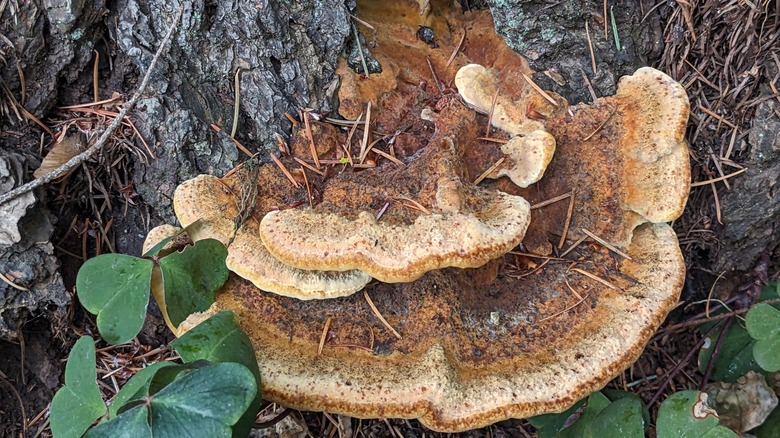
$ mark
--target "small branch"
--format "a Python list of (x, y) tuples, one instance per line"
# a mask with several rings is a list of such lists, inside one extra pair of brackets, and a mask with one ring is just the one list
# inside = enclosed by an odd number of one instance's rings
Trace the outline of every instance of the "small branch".
[(119, 126), (126, 115), (134, 106), (145, 90), (151, 77), (152, 72), (169, 41), (183, 13), (183, 6), (182, 6), (161, 44), (154, 56), (147, 71), (144, 76), (142, 81), (137, 90), (130, 100), (124, 106), (117, 116), (103, 133), (94, 145), (78, 155), (69, 160), (64, 164), (43, 176), (27, 183), (8, 192), (0, 195), (0, 206), (17, 197), (52, 181), (67, 173), (72, 169), (84, 162), (107, 143), (108, 139)]

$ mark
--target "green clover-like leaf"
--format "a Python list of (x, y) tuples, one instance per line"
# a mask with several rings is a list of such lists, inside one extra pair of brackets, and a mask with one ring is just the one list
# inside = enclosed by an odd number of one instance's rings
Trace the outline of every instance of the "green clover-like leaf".
[(103, 401), (96, 381), (97, 377), (95, 365), (96, 356), (94, 344), (92, 338), (87, 335), (78, 340), (72, 349), (65, 368), (65, 385), (57, 391), (52, 401), (50, 411), (50, 419), (52, 432), (55, 438), (61, 438), (80, 437), (94, 421), (106, 412), (106, 407)]
[(661, 404), (658, 415), (656, 431), (658, 438), (738, 438), (738, 434), (727, 428), (719, 425), (718, 416), (706, 404), (706, 394), (693, 390), (675, 392)]
[[(138, 404), (121, 413), (112, 419), (95, 427), (87, 433), (85, 437), (113, 437), (117, 436), (162, 438), (190, 436), (227, 437), (232, 436), (232, 426), (242, 415), (255, 397), (257, 389), (253, 375), (245, 366), (235, 363), (219, 363), (196, 369), (186, 374), (182, 373), (178, 378), (155, 394), (150, 394), (136, 401)], [(171, 368), (161, 368), (158, 372)]]
[(759, 303), (752, 307), (746, 315), (746, 328), (751, 337), (756, 340), (755, 344), (752, 351), (755, 359), (759, 366), (763, 369), (770, 372), (780, 371), (780, 310), (766, 304)]
[(185, 248), (181, 251), (170, 254), (160, 259), (159, 265), (162, 273), (165, 302), (169, 317), (172, 323), (177, 326), (192, 313), (205, 311), (213, 304), (215, 291), (224, 284), (227, 279), (229, 272), (225, 264), (227, 250), (221, 242), (213, 239), (205, 239)]
[(108, 343), (117, 344), (128, 342), (138, 334), (144, 322), (148, 303), (152, 269), (153, 265), (152, 261), (121, 254), (105, 254), (88, 260), (78, 272), (76, 283), (78, 297), (85, 309), (97, 316), (97, 324), (101, 335)]
[(254, 422), (255, 417), (262, 403), (261, 391), (259, 390), (260, 374), (257, 360), (250, 340), (238, 325), (235, 315), (229, 311), (221, 311), (192, 329), (176, 340), (171, 345), (180, 355), (185, 362), (192, 362), (198, 360), (206, 360), (213, 363), (226, 362), (235, 362), (246, 366), (253, 374), (258, 384), (258, 391), (255, 399), (234, 428), (236, 436), (244, 436), (248, 434)]

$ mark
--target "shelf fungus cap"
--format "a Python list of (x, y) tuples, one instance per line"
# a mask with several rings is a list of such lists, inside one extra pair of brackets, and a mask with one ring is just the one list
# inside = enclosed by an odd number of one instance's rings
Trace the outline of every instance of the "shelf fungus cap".
[(284, 263), (301, 269), (338, 271), (359, 270), (381, 281), (391, 283), (414, 281), (428, 271), (447, 267), (470, 268), (478, 267), (505, 254), (521, 242), (529, 223), (530, 207), (526, 199), (496, 191), (489, 192), (476, 189), (466, 195), (472, 197), (461, 204), (466, 206), (459, 210), (452, 193), (455, 189), (449, 180), (444, 184), (439, 184), (449, 192), (438, 197), (445, 213), (421, 214), (410, 224), (390, 224), (376, 220), (371, 213), (363, 211), (354, 219), (348, 219), (337, 213), (319, 211), (311, 209), (292, 209), (269, 212), (260, 223), (259, 236), (272, 255)]
[(625, 156), (627, 177), (632, 184), (623, 201), (627, 209), (634, 211), (650, 222), (667, 222), (675, 219), (682, 214), (690, 189), (690, 169), (688, 151), (684, 138), (689, 112), (689, 99), (683, 87), (666, 74), (650, 67), (642, 67), (630, 76), (624, 76), (619, 82), (615, 97), (619, 111), (623, 114), (624, 134), (621, 139), (621, 149)]
[(507, 175), (513, 183), (520, 187), (525, 188), (541, 179), (555, 152), (556, 144), (551, 134), (541, 130), (536, 130), (526, 135), (513, 137), (501, 147), (501, 151), (508, 159), (508, 163), (488, 177), (495, 179)]
[[(495, 179), (507, 175), (512, 182), (520, 187), (525, 188), (541, 179), (546, 168), (552, 159), (556, 145), (555, 138), (547, 132), (541, 122), (528, 117), (527, 108), (535, 101), (540, 100), (538, 95), (525, 92), (520, 93), (520, 102), (500, 93), (497, 78), (493, 71), (478, 64), (468, 64), (458, 70), (455, 80), (459, 93), (465, 102), (476, 111), (491, 115), (491, 123), (496, 127), (503, 130), (513, 137), (500, 148), (508, 161), (488, 177)], [(538, 104), (549, 105), (542, 101)]]
[(201, 222), (188, 231), (194, 241), (210, 238), (217, 239), (228, 247), (227, 267), (240, 276), (249, 280), (262, 290), (300, 299), (321, 299), (349, 295), (363, 288), (372, 278), (366, 274), (355, 270), (330, 271), (302, 270), (286, 265), (275, 258), (268, 252), (257, 234), (257, 221), (250, 217), (234, 235), (234, 219), (239, 213), (236, 205), (237, 199), (218, 178), (208, 175), (202, 175), (181, 184), (176, 190), (174, 196), (174, 209), (178, 219), (186, 227), (201, 218)]
[(527, 110), (528, 106), (537, 102), (541, 105), (548, 105), (540, 95), (528, 93), (522, 93), (518, 102), (501, 93), (495, 72), (479, 64), (468, 64), (459, 69), (455, 77), (455, 84), (459, 93), (465, 102), (476, 111), (486, 114), (492, 113), (491, 124), (513, 136), (524, 134), (537, 130), (545, 130), (541, 122), (528, 117)]
[[(260, 369), (263, 394), (268, 400), (296, 409), (331, 412), (361, 418), (417, 418), (430, 429), (443, 432), (461, 432), (511, 418), (521, 418), (565, 410), (618, 375), (639, 356), (651, 335), (677, 301), (684, 276), (684, 265), (673, 229), (665, 224), (641, 225), (628, 251), (632, 260), (618, 260), (584, 245), (575, 256), (588, 259), (583, 267), (609, 280), (615, 289), (569, 270), (566, 263), (548, 266), (542, 273), (519, 280), (505, 275), (488, 285), (477, 286), (475, 275), (467, 270), (434, 270), (416, 282), (391, 284), (373, 283), (367, 289), (374, 303), (403, 338), (394, 336), (378, 322), (362, 294), (330, 300), (303, 302), (256, 291), (246, 282), (232, 276), (217, 296), (217, 302), (205, 313), (192, 315), (180, 327), (185, 331), (219, 311), (232, 310), (253, 344)], [(564, 292), (566, 279), (583, 293), (581, 299)], [(621, 275), (610, 275), (608, 267), (617, 264)]]

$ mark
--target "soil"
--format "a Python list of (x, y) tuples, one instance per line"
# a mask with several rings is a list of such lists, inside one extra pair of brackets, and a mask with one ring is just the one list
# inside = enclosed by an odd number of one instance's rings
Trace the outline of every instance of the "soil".
[[(312, 0), (295, 7), (247, 12), (229, 2), (218, 5), (196, 3), (184, 12), (188, 30), (171, 47), (170, 62), (164, 62), (131, 119), (136, 126), (123, 126), (109, 149), (65, 178), (35, 192), (38, 204), (19, 225), (27, 237), (9, 246), (0, 246), (0, 271), (29, 290), (23, 293), (0, 281), (0, 436), (50, 436), (47, 405), (62, 382), (65, 360), (74, 341), (83, 334), (97, 335), (93, 318), (80, 308), (73, 296), (76, 273), (85, 259), (104, 252), (139, 254), (142, 240), (152, 226), (172, 221), (170, 195), (175, 184), (196, 174), (227, 172), (240, 158), (239, 146), (208, 126), (213, 122), (229, 131), (233, 121), (233, 80), (237, 67), (243, 69), (241, 96), (257, 96), (242, 102), (237, 139), (257, 151), (275, 147), (274, 132), (289, 137), (290, 125), (284, 114), (309, 105), (328, 112), (335, 105), (335, 62), (353, 39), (348, 13), (356, 6), (350, 2)], [(643, 1), (615, 13), (624, 51), (603, 36), (605, 18), (600, 1), (582, 10), (560, 9), (543, 1), (523, 9), (517, 1), (491, 1), (497, 28), (515, 49), (530, 58), (537, 82), (577, 103), (613, 93), (617, 79), (640, 65), (656, 66), (684, 85), (692, 101), (688, 134), (694, 181), (703, 181), (747, 168), (742, 175), (693, 188), (684, 215), (674, 223), (689, 272), (680, 305), (667, 319), (666, 328), (698, 317), (708, 296), (736, 304), (737, 310), (751, 305), (757, 286), (777, 279), (780, 265), (780, 101), (777, 97), (780, 15), (776, 2), (764, 1), (759, 8), (728, 0), (696, 0), (674, 4)], [(0, 43), (0, 84), (11, 93), (0, 93), (0, 153), (16, 152), (27, 182), (53, 141), (34, 120), (60, 132), (74, 132), (73, 123), (96, 136), (108, 123), (103, 116), (58, 108), (132, 93), (168, 25), (165, 2), (123, 0), (43, 11), (32, 4), (0, 2), (0, 34), (14, 44)], [(684, 364), (666, 387), (645, 376), (666, 376), (687, 356), (701, 336), (694, 327), (673, 328), (656, 334), (637, 363), (608, 385), (641, 395), (654, 415), (661, 400), (675, 390), (698, 387), (705, 378), (692, 360)], [(113, 348), (99, 343), (103, 375), (120, 366), (126, 369), (99, 381), (107, 398), (143, 364), (172, 356), (164, 346), (173, 339), (153, 303), (142, 333), (132, 343)], [(438, 436), (412, 420), (345, 420), (341, 417), (295, 411), (282, 421), (290, 428), (305, 428), (314, 436), (334, 434), (339, 423), (368, 436)], [(524, 420), (509, 420), (461, 436), (534, 436), (533, 428)], [(233, 66), (230, 42), (237, 36), (275, 41), (240, 54), (253, 64)], [(592, 74), (591, 57), (582, 22), (591, 16), (589, 31), (601, 74)], [(14, 95), (30, 115), (17, 114), (8, 95)], [(510, 11), (554, 10), (549, 14), (510, 15)], [(157, 151), (153, 159), (134, 129)], [(290, 30), (272, 38), (268, 35), (281, 28)], [(317, 8), (329, 11), (322, 16), (310, 13)], [(462, 1), (465, 10), (480, 4)], [(117, 111), (115, 104), (107, 103), (105, 111)], [(267, 408), (267, 419), (274, 419), (273, 407)], [(254, 35), (243, 34), (263, 23)], [(93, 91), (93, 78), (97, 79), (97, 98)]]

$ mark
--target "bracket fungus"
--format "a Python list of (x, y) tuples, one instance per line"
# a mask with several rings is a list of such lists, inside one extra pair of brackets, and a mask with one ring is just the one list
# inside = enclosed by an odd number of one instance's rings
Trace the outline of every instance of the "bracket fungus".
[[(267, 251), (257, 235), (249, 230), (257, 227), (255, 218), (251, 217), (237, 230), (234, 218), (240, 215), (234, 190), (243, 190), (233, 177), (224, 181), (209, 175), (201, 175), (180, 185), (174, 195), (174, 210), (181, 224), (185, 227), (201, 219), (188, 233), (194, 241), (209, 238), (217, 239), (229, 248), (226, 264), (229, 269), (249, 281), (262, 290), (300, 298), (327, 298), (352, 294), (361, 289), (372, 279), (360, 271), (335, 272), (327, 271), (305, 271), (293, 268), (278, 261)], [(269, 199), (268, 193), (273, 193), (275, 179), (269, 168), (263, 168), (257, 178), (263, 192), (260, 198)], [(262, 199), (258, 204), (263, 205)]]
[[(207, 313), (193, 315), (179, 327), (183, 332), (216, 311), (233, 310), (256, 348), (265, 399), (296, 408), (327, 411), (358, 417), (416, 418), (435, 431), (463, 431), (506, 419), (563, 411), (631, 365), (678, 299), (686, 270), (674, 231), (666, 222), (680, 216), (688, 194), (690, 173), (683, 133), (687, 117), (687, 98), (681, 86), (659, 71), (645, 68), (621, 80), (616, 95), (569, 108), (560, 97), (540, 98), (521, 74), (531, 75), (526, 62), (493, 33), (488, 11), (463, 13), (448, 2), (429, 2), (422, 15), (418, 2), (359, 2), (361, 18), (376, 27), (377, 44), (374, 53), (384, 70), (364, 80), (342, 65), (341, 115), (366, 113), (363, 142), (342, 132), (337, 147), (315, 149), (324, 153), (308, 172), (301, 167), (302, 185), (296, 188), (281, 175), (281, 166), (302, 162), (301, 157), (282, 157), (278, 168), (267, 164), (250, 178), (257, 186), (256, 198), (245, 196), (241, 178), (200, 177), (183, 185), (173, 200), (183, 225), (202, 217), (204, 225), (192, 232), (193, 239), (215, 237), (244, 254), (229, 253), (229, 264), (241, 277), (232, 275)], [(364, 294), (270, 293), (241, 278), (250, 255), (256, 272), (278, 264), (297, 273), (326, 272), (360, 278)], [(498, 124), (482, 104), (465, 104), (450, 86), (458, 70), (473, 63), (483, 65), (480, 78), (512, 121), (521, 120), (522, 129)], [(520, 154), (537, 141), (544, 166), (522, 170), (529, 184), (514, 183), (504, 178), (482, 181), (482, 174), (504, 174), (497, 162), (522, 169), (512, 150)], [(421, 24), (434, 31), (438, 49), (414, 37)], [(490, 122), (501, 129), (486, 141), (480, 134)], [(241, 213), (245, 199), (254, 199), (250, 215)], [(326, 300), (301, 300), (293, 297), (337, 297)], [(553, 257), (553, 246), (561, 249), (561, 257)], [(523, 251), (511, 251), (522, 240)], [(382, 132), (374, 142), (371, 130)]]

